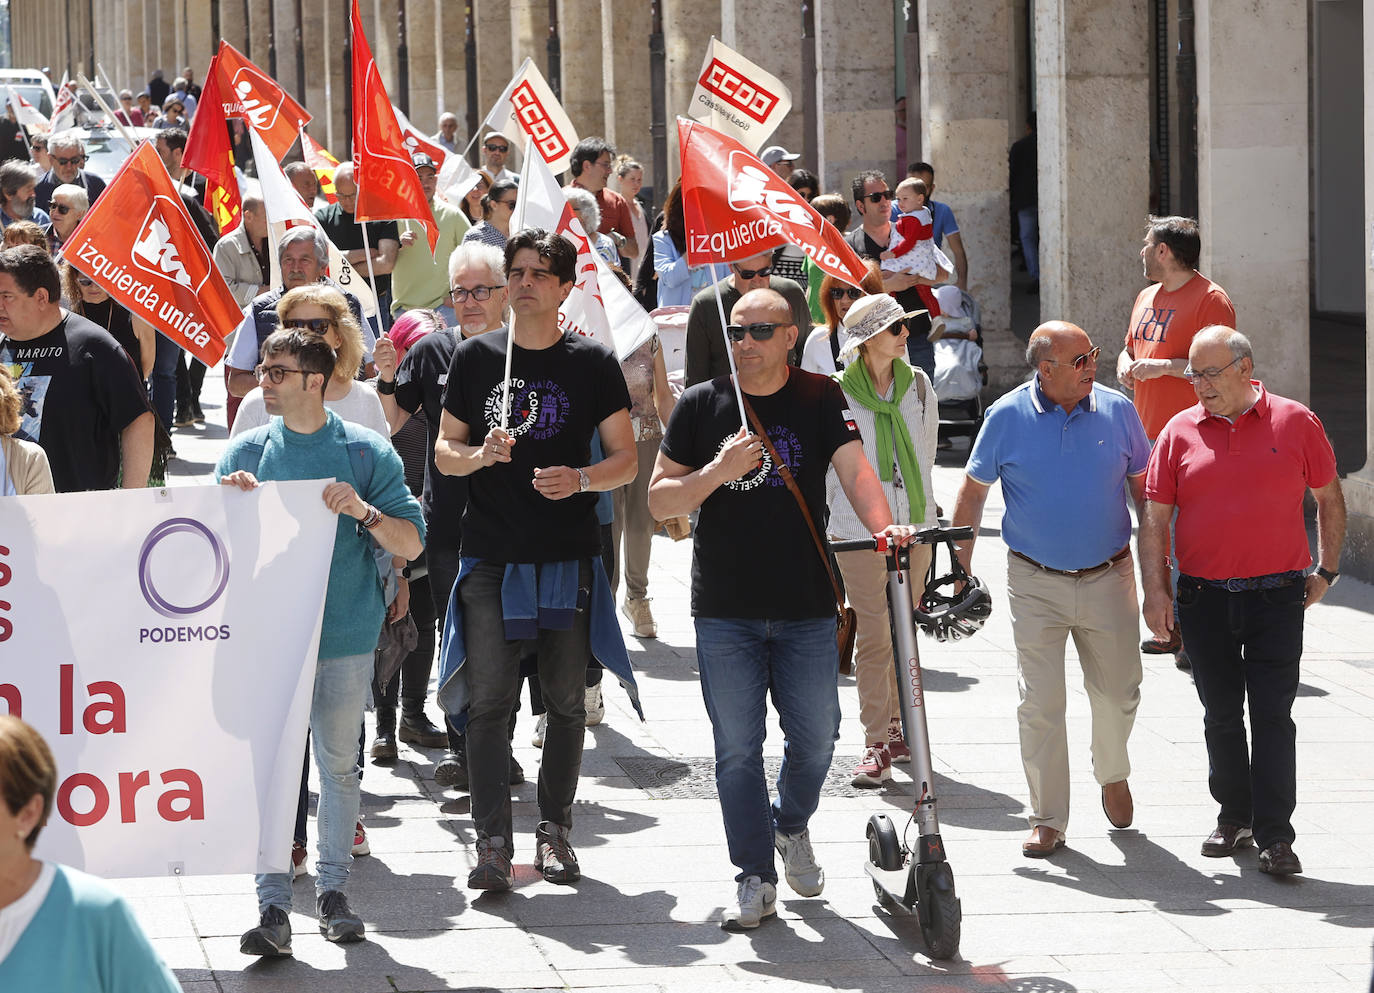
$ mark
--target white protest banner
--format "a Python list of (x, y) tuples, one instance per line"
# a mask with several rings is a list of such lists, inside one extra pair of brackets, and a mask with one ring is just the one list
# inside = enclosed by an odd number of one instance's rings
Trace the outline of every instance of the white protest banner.
[(592, 338), (612, 349), (622, 362), (655, 332), (655, 324), (635, 298), (620, 282), (595, 250), (548, 166), (527, 147), (521, 177), (519, 198), (511, 223), (512, 232), (527, 227), (536, 227), (561, 234), (578, 248), (575, 287), (560, 307), (559, 318), (561, 327)]
[(267, 483), (250, 493), (223, 486), (122, 490), (0, 499), (0, 711), (22, 717), (42, 734), (54, 753), (59, 776), (54, 809), (35, 854), (103, 877), (287, 871), (327, 584), (337, 520), (320, 498), (328, 480)]
[(428, 155), (436, 164), (436, 198), (442, 198), (457, 206), (480, 178), (460, 154), (451, 154), (417, 130), (402, 110), (393, 104), (393, 109), (402, 132), (404, 146), (411, 155), (422, 153)]
[(705, 59), (692, 98), (689, 116), (735, 139), (756, 154), (792, 107), (791, 93), (779, 79), (713, 37), (709, 42)]
[(579, 138), (568, 116), (536, 65), (527, 57), (484, 120), (481, 132), (491, 129), (501, 132), (509, 137), (521, 133), (527, 135), (553, 173), (560, 173), (568, 168), (572, 151)]
[(17, 92), (11, 87), (7, 86), (8, 96), (8, 103), (14, 114), (17, 123), (26, 128), (33, 134), (48, 134), (51, 129), (51, 122), (45, 117), (21, 94)]

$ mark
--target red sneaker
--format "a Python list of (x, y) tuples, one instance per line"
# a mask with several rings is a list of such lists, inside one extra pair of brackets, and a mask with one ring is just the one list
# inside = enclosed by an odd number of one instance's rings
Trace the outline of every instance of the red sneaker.
[(308, 853), (306, 845), (298, 841), (293, 843), (291, 855), (293, 878), (298, 878), (307, 873), (307, 869), (306, 862)]
[(911, 753), (904, 738), (900, 719), (895, 719), (889, 724), (888, 733), (887, 750), (891, 757), (891, 761), (895, 764), (906, 764), (911, 762)]
[(875, 787), (891, 779), (891, 758), (885, 744), (875, 743), (867, 746), (859, 765), (855, 768), (852, 783), (854, 787)]
[(360, 817), (356, 823), (355, 830), (355, 834), (352, 847), (352, 853), (355, 857), (369, 855), (371, 851), (366, 832)]

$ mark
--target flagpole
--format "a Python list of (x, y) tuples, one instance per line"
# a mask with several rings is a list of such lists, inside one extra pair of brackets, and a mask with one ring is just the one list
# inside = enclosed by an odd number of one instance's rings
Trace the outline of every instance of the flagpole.
[(10, 107), (14, 109), (18, 129), (26, 147), (27, 152), (32, 160), (32, 148), (30, 140), (27, 133), (27, 126), (18, 121), (20, 113), (20, 108), (15, 105), (15, 92), (11, 86), (7, 86), (8, 96), (7, 102)]
[(510, 406), (510, 385), (515, 332), (514, 330), (515, 316), (513, 312), (508, 330), (508, 341), (506, 351), (503, 384), (502, 406), (501, 410), (500, 427), (505, 433), (508, 429)]
[(95, 88), (83, 73), (78, 73), (77, 80), (93, 97), (102, 110), (129, 144), (131, 148), (137, 148), (138, 143), (133, 135), (106, 104)]
[(373, 296), (377, 303), (377, 322), (376, 337), (381, 337), (386, 326), (385, 317), (390, 315), (384, 315), (382, 301), (376, 289), (372, 255), (365, 222), (358, 221), (362, 233), (367, 264), (368, 276)]
[(742, 425), (748, 431), (748, 424), (734, 360), (731, 342), (726, 328), (728, 323), (723, 306), (723, 300), (720, 288), (720, 280), (717, 276), (716, 264), (713, 260), (710, 264), (713, 280), (713, 287), (721, 324), (722, 334), (725, 340), (725, 347), (731, 375)]

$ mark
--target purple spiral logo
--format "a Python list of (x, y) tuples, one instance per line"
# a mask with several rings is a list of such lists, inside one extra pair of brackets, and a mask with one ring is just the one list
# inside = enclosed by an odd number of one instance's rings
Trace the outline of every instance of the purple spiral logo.
[[(139, 578), (141, 592), (150, 606), (161, 615), (171, 618), (193, 614), (206, 609), (222, 595), (229, 579), (229, 562), (227, 552), (220, 538), (202, 523), (188, 518), (172, 518), (156, 526), (145, 539), (139, 556)], [(209, 595), (203, 601), (187, 606), (172, 603), (155, 588), (151, 577), (150, 560), (153, 550), (164, 538), (177, 533), (198, 534), (206, 540), (214, 556), (214, 574)]]

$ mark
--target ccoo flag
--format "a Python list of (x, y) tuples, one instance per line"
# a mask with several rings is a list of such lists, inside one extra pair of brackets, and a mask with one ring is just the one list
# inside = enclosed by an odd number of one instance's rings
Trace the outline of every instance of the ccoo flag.
[(527, 57), (484, 120), (482, 130), (489, 128), (509, 136), (524, 132), (553, 172), (560, 173), (568, 168), (573, 148), (579, 139), (568, 116), (535, 64)]
[(857, 287), (869, 271), (835, 226), (824, 220), (800, 194), (738, 142), (704, 125), (678, 118), (683, 203), (689, 265), (733, 261), (757, 255), (789, 242), (798, 246), (819, 268)]
[(226, 350), (225, 338), (239, 323), (243, 315), (185, 208), (180, 195), (150, 141), (145, 141), (120, 169), (105, 192), (88, 211), (64, 247), (64, 258), (99, 284), (124, 307), (209, 366), (217, 364)]
[(690, 117), (735, 139), (755, 154), (790, 110), (793, 101), (787, 87), (777, 78), (712, 36), (708, 47), (706, 57), (692, 97)]

